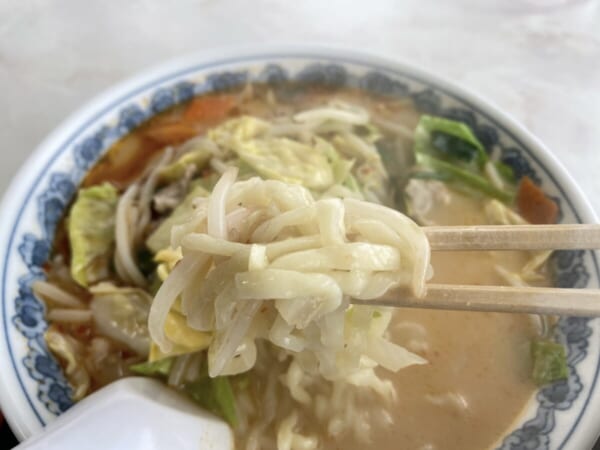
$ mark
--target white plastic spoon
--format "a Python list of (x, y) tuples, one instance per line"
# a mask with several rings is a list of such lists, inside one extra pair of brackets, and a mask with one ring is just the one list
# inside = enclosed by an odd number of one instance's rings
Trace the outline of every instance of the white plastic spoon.
[(225, 422), (201, 409), (189, 400), (156, 380), (145, 378), (132, 377), (119, 380), (109, 385), (79, 402), (46, 427), (42, 433), (32, 437), (17, 446), (17, 450), (104, 450), (109, 449), (122, 450), (162, 450), (166, 449), (181, 450), (231, 450), (233, 446), (233, 439), (231, 430)]

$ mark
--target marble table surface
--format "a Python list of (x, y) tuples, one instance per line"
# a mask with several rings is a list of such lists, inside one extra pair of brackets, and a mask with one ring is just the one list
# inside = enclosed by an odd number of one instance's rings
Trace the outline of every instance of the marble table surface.
[(101, 0), (0, 0), (0, 192), (5, 189), (16, 170), (44, 136), (80, 105), (115, 82), (157, 62), (186, 53), (217, 46), (269, 42), (306, 42), (348, 45), (359, 49), (370, 50), (411, 61), (469, 87), (510, 113), (547, 144), (574, 176), (596, 209), (600, 213), (600, 177), (594, 172), (600, 168), (600, 2), (593, 0), (394, 0), (345, 1), (341, 0), (185, 0), (173, 1), (135, 0), (108, 2)]

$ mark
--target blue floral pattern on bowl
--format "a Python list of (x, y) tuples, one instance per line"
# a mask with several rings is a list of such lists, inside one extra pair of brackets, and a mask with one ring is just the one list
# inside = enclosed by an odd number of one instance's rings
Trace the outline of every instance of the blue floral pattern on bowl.
[[(411, 98), (418, 109), (425, 113), (440, 115), (465, 122), (472, 128), (488, 150), (499, 149), (502, 161), (511, 167), (519, 177), (526, 175), (547, 188), (548, 178), (540, 175), (540, 163), (533, 163), (531, 154), (512, 139), (509, 132), (498, 127), (480, 111), (445, 92), (438, 86), (430, 85), (408, 75), (377, 68), (363, 68), (355, 72), (343, 62), (315, 61), (305, 64), (293, 71), (283, 65), (267, 63), (253, 70), (213, 72), (203, 81), (184, 80), (164, 81), (155, 89), (146, 102), (134, 101), (120, 108), (117, 120), (111, 124), (104, 124), (94, 131), (88, 132), (69, 149), (73, 160), (73, 169), (65, 172), (53, 170), (43, 191), (36, 199), (39, 233), (28, 232), (16, 237), (19, 255), (28, 270), (18, 280), (18, 296), (13, 299), (16, 313), (12, 319), (13, 324), (27, 341), (27, 354), (22, 361), (30, 377), (37, 382), (37, 398), (51, 414), (59, 414), (71, 406), (70, 388), (56, 361), (47, 349), (43, 336), (47, 325), (44, 318), (45, 307), (31, 292), (31, 282), (44, 277), (42, 268), (48, 259), (56, 226), (72, 199), (78, 185), (87, 171), (94, 165), (113, 141), (126, 134), (152, 116), (203, 92), (231, 88), (250, 81), (275, 83), (288, 80), (309, 84), (316, 83), (332, 87), (349, 86), (359, 87), (375, 95)], [(578, 372), (578, 364), (587, 357), (589, 337), (592, 333), (588, 318), (562, 318), (556, 328), (556, 336), (568, 349), (569, 380), (544, 387), (537, 394), (537, 409), (534, 415), (504, 439), (499, 448), (505, 450), (550, 448), (556, 412), (569, 409), (578, 398), (583, 388)], [(585, 287), (592, 276), (587, 269), (586, 258), (595, 258), (591, 253), (582, 251), (562, 251), (556, 253), (552, 260), (556, 283), (560, 287)]]

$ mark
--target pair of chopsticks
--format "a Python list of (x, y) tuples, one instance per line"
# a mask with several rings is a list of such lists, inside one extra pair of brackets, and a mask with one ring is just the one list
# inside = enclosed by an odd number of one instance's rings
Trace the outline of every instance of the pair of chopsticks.
[[(353, 303), (383, 306), (498, 312), (546, 314), (569, 316), (600, 316), (600, 289), (579, 289), (490, 286), (436, 284), (427, 284), (427, 295), (421, 298), (417, 298), (406, 292), (395, 290), (389, 292), (381, 298), (365, 301), (353, 301)], [(589, 249), (600, 249), (600, 225), (562, 225), (471, 226), (455, 226), (449, 227), (439, 226), (423, 227), (433, 251), (530, 250)]]

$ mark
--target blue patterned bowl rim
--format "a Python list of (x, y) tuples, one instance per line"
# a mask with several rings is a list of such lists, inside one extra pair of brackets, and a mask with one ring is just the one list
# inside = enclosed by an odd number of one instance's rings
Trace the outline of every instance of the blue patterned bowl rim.
[[(14, 179), (2, 202), (4, 220), (0, 223), (1, 287), (0, 358), (0, 403), (11, 426), (20, 439), (28, 437), (70, 405), (68, 387), (55, 361), (49, 354), (43, 341), (44, 308), (32, 295), (29, 286), (32, 280), (42, 276), (40, 268), (48, 253), (54, 226), (75, 191), (77, 183), (110, 143), (152, 115), (202, 92), (254, 80), (273, 81), (290, 76), (299, 80), (351, 85), (392, 95), (411, 96), (421, 110), (463, 120), (475, 128), (480, 138), (501, 147), (504, 160), (519, 173), (535, 177), (560, 202), (563, 220), (592, 223), (598, 221), (585, 197), (562, 166), (541, 143), (510, 117), (463, 88), (410, 65), (346, 49), (311, 46), (262, 46), (216, 50), (178, 59), (149, 70), (114, 87), (71, 116), (38, 147)], [(599, 320), (566, 318), (561, 320), (557, 337), (567, 346), (571, 373), (568, 381), (541, 389), (509, 433), (497, 442), (500, 449), (565, 448), (576, 450), (590, 448), (599, 431), (593, 420), (600, 410), (596, 385), (600, 361)], [(569, 287), (597, 286), (600, 275), (595, 252), (566, 252), (557, 257), (555, 262), (560, 284)]]

